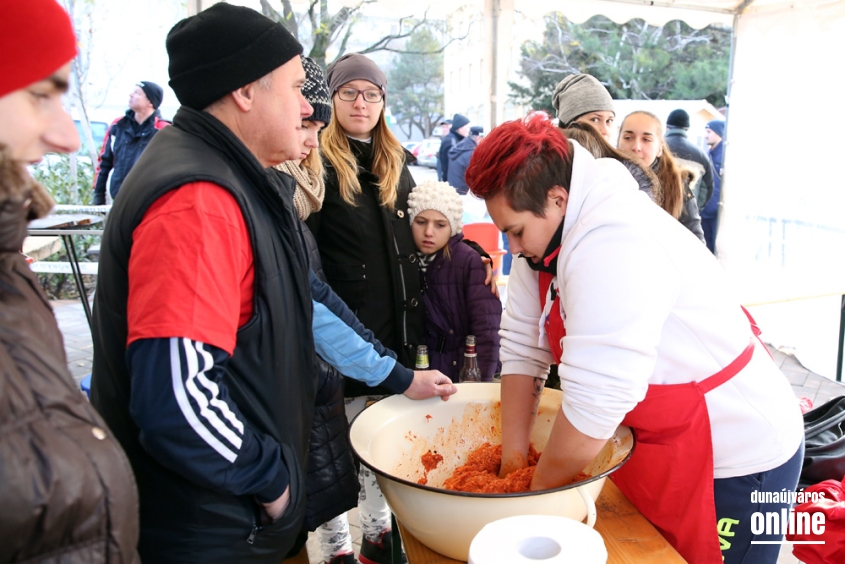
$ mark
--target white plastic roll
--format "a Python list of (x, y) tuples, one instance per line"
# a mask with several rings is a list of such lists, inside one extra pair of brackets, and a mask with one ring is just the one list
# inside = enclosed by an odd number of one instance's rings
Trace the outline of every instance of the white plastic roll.
[(486, 524), (474, 538), (469, 549), (468, 564), (561, 564), (566, 563), (589, 564), (606, 564), (608, 555), (601, 535), (593, 529), (577, 521), (565, 517), (540, 515), (528, 515), (505, 518)]

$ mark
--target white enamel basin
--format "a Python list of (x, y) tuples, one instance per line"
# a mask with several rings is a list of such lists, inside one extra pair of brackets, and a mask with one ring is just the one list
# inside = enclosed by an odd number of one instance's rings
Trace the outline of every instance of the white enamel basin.
[[(502, 518), (520, 515), (552, 515), (566, 517), (580, 521), (594, 515), (594, 507), (588, 508), (600, 493), (606, 476), (623, 465), (631, 455), (635, 441), (629, 428), (621, 426), (596, 459), (584, 471), (592, 478), (568, 486), (539, 492), (504, 494), (474, 494), (444, 490), (439, 487), (455, 468), (465, 463), (468, 454), (485, 442), (501, 443), (500, 400), (501, 385), (497, 383), (457, 383), (458, 391), (447, 401), (435, 398), (415, 402), (400, 394), (386, 398), (363, 410), (350, 426), (350, 438), (353, 451), (362, 463), (375, 471), (380, 487), (397, 518), (419, 541), (433, 550), (454, 559), (466, 561), (472, 539), (486, 524)], [(531, 440), (539, 452), (544, 449), (561, 401), (561, 391), (546, 389), (543, 393)], [(425, 473), (420, 457), (430, 450), (443, 455), (444, 461), (427, 476), (427, 486), (416, 483)]]

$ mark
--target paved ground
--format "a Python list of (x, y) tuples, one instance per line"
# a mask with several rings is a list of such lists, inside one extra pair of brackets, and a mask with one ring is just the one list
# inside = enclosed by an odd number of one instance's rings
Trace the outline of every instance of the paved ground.
[[(69, 369), (77, 382), (91, 372), (93, 354), (90, 333), (81, 303), (74, 301), (53, 301), (55, 314), (64, 337)], [(774, 358), (781, 370), (789, 380), (797, 398), (809, 398), (815, 406), (821, 405), (833, 397), (845, 395), (845, 385), (830, 380), (807, 370), (792, 356), (776, 350), (772, 350)], [(360, 548), (361, 536), (360, 528), (357, 524), (357, 509), (350, 512), (350, 527), (356, 555)], [(313, 535), (307, 544), (310, 564), (321, 564), (319, 548)], [(784, 545), (778, 564), (794, 564), (799, 562), (792, 556), (790, 545)]]

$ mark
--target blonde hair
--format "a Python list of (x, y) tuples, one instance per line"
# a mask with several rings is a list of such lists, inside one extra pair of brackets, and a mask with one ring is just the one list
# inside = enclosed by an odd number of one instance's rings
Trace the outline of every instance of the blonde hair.
[[(380, 204), (393, 210), (398, 194), (397, 188), (405, 161), (405, 153), (402, 146), (389, 129), (385, 119), (383, 107), (378, 120), (371, 133), (372, 137), (373, 163), (370, 172), (378, 178)], [(336, 171), (338, 178), (340, 194), (344, 201), (351, 205), (355, 205), (355, 197), (362, 192), (358, 174), (358, 164), (355, 156), (351, 151), (347, 136), (337, 118), (337, 111), (333, 97), (333, 110), (330, 122), (323, 131), (320, 138), (320, 149), (322, 154)]]
[[(661, 206), (665, 211), (677, 220), (682, 214), (684, 203), (684, 183), (681, 169), (676, 162), (664, 138), (662, 124), (659, 118), (650, 112), (639, 110), (628, 114), (622, 122), (620, 129), (620, 139), (623, 130), (625, 121), (631, 116), (638, 114), (647, 116), (653, 120), (657, 129), (657, 136), (662, 152), (660, 156), (656, 158), (657, 167), (656, 174), (660, 184), (663, 196)], [(651, 167), (651, 163), (643, 163), (647, 167)]]

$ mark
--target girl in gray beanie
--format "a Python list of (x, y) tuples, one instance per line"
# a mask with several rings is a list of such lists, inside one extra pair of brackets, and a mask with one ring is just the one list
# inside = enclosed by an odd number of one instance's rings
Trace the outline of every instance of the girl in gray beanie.
[(594, 77), (588, 74), (574, 74), (566, 77), (558, 83), (554, 91), (552, 103), (557, 113), (560, 128), (565, 128), (573, 122), (591, 123), (606, 139), (610, 141), (611, 126), (615, 118), (615, 111), (612, 98), (606, 88)]

